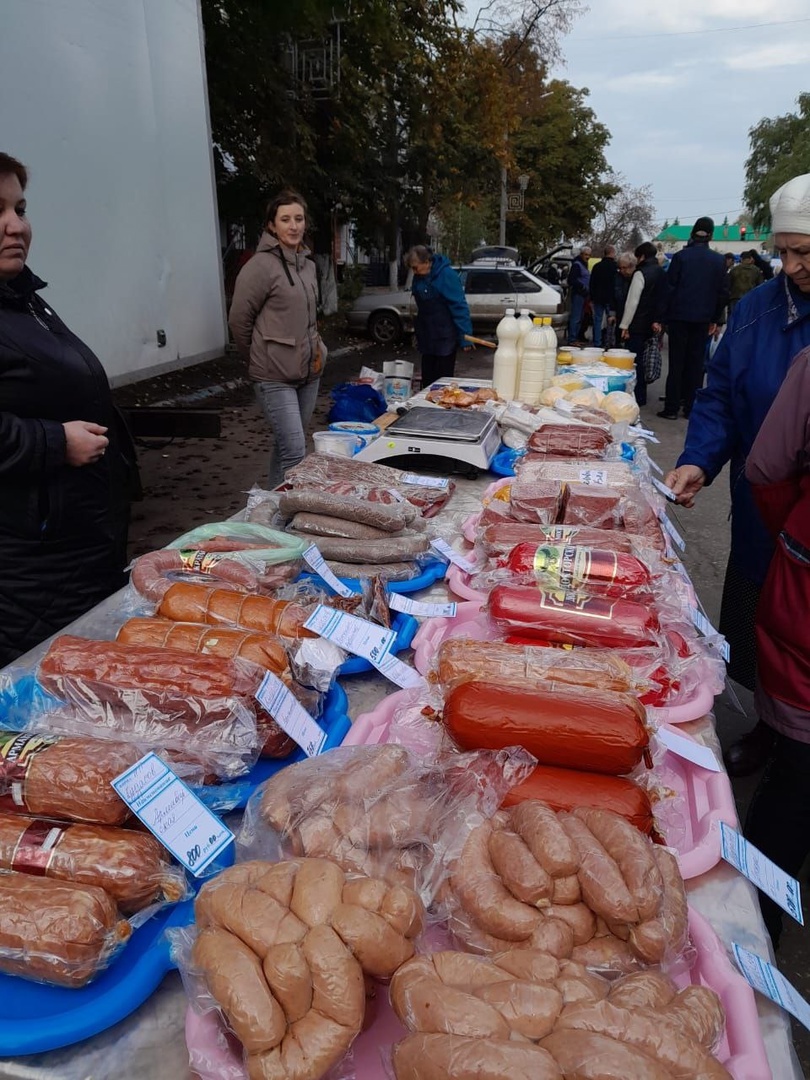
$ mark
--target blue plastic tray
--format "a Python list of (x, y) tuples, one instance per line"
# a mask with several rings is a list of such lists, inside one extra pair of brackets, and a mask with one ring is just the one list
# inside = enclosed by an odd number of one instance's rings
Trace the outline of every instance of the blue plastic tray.
[(500, 477), (511, 477), (515, 476), (515, 462), (526, 452), (506, 447), (502, 445), (501, 449), (496, 453), (491, 462), (489, 467), (489, 471)]
[[(413, 616), (398, 611), (392, 621), (392, 628), (397, 635), (390, 651), (397, 654), (410, 646), (417, 631), (419, 624)], [(342, 676), (358, 674), (374, 670), (373, 665), (361, 657), (354, 656), (346, 660), (338, 669), (338, 674)]]
[[(449, 564), (440, 559), (430, 559), (424, 563), (421, 574), (408, 580), (391, 582), (386, 585), (387, 590), (392, 593), (407, 594), (415, 592), (427, 587), (444, 578)], [(342, 582), (351, 588), (359, 592), (360, 579), (340, 578)], [(316, 574), (308, 572), (304, 576), (316, 578), (331, 592), (326, 582)]]

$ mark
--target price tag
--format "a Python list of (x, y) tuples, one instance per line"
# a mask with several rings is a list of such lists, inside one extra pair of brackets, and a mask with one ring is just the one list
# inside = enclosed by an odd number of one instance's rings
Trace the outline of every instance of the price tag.
[(412, 667), (406, 664), (389, 652), (383, 657), (382, 661), (374, 664), (375, 668), (383, 675), (402, 688), (412, 688), (416, 687), (425, 688), (427, 684), (426, 680)]
[(377, 664), (389, 651), (396, 637), (395, 631), (386, 629), (371, 622), (349, 614), (337, 611), (325, 605), (319, 605), (304, 624), (306, 628), (329, 640), (345, 650), (366, 659), (373, 664)]
[(466, 573), (474, 573), (477, 568), (477, 563), (466, 558), (454, 549), (444, 540), (440, 538), (431, 541), (431, 547), (450, 562), (456, 565)]
[(608, 475), (606, 470), (593, 468), (579, 470), (579, 482), (588, 485), (607, 485), (608, 481)]
[(648, 456), (647, 460), (648, 460), (651, 467), (655, 472), (662, 476), (663, 476), (663, 469), (658, 464), (655, 460)]
[(401, 503), (407, 501), (405, 496), (400, 492), (396, 489), (392, 488), (385, 489), (389, 494), (393, 496), (395, 502)]
[(810, 1029), (810, 1006), (792, 984), (770, 963), (736, 943), (732, 941), (732, 949), (738, 966), (749, 985), (793, 1015), (805, 1028)]
[(273, 673), (267, 671), (255, 695), (257, 700), (284, 732), (292, 738), (308, 757), (314, 757), (321, 753), (327, 738), (327, 734), (308, 713), (287, 686)]
[(400, 477), (400, 482), (406, 484), (441, 489), (446, 489), (449, 485), (449, 479), (445, 478), (426, 476), (410, 473), (405, 473)]
[(671, 489), (656, 477), (652, 477), (651, 481), (654, 487), (669, 501), (675, 502), (678, 499)]
[(784, 871), (747, 840), (736, 830), (721, 821), (720, 830), (721, 856), (802, 925), (804, 925), (799, 882)]
[(390, 592), (387, 596), (388, 607), (394, 610), (419, 617), (432, 617), (455, 618), (457, 611), (457, 606), (456, 602), (438, 603), (430, 603), (414, 600), (409, 597)]
[(356, 597), (358, 593), (340, 581), (326, 563), (316, 544), (311, 544), (303, 553), (303, 558), (313, 571), (317, 574), (338, 594), (345, 598)]
[(714, 638), (718, 640), (708, 642), (712, 647), (719, 650), (724, 660), (728, 662), (730, 658), (730, 648), (727, 641), (719, 635), (719, 633), (713, 626), (705, 615), (696, 608), (691, 608), (690, 613), (693, 624), (699, 632), (708, 638)]
[(653, 431), (640, 426), (632, 426), (628, 429), (632, 435), (645, 439), (650, 442), (660, 445), (660, 441)]
[(119, 796), (139, 819), (188, 871), (199, 877), (211, 863), (234, 839), (233, 834), (200, 800), (155, 753), (150, 752), (110, 783)]
[(662, 513), (659, 519), (664, 530), (676, 545), (680, 551), (684, 551), (686, 546), (686, 542), (672, 523), (666, 513)]
[(656, 733), (659, 740), (671, 752), (705, 769), (715, 772), (721, 772), (722, 768), (711, 749), (695, 741), (676, 733), (662, 726)]

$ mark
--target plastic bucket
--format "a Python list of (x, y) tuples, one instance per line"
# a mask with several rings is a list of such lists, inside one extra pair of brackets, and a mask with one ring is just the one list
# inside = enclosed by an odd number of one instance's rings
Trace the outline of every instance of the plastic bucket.
[(370, 423), (355, 421), (343, 421), (329, 424), (329, 431), (348, 433), (356, 436), (362, 440), (363, 448), (367, 445), (380, 434), (380, 430), (378, 426)]
[(313, 441), (316, 452), (328, 453), (341, 456), (351, 457), (361, 449), (365, 444), (362, 438), (354, 433), (328, 430), (313, 433)]
[(414, 366), (412, 362), (398, 360), (384, 362), (383, 366), (384, 382), (384, 396), (388, 404), (395, 403), (400, 404), (409, 399), (411, 395)]

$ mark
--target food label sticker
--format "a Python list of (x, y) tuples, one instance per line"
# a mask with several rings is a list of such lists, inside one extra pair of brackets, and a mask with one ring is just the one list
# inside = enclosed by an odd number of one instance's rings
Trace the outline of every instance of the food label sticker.
[(651, 477), (651, 481), (654, 487), (669, 501), (673, 502), (677, 501), (677, 497), (669, 487), (656, 477)]
[(707, 617), (698, 608), (691, 608), (690, 613), (693, 624), (699, 632), (709, 639), (715, 639), (708, 642), (712, 647), (719, 650), (724, 660), (728, 662), (730, 658), (730, 648), (728, 643), (713, 626)]
[(352, 598), (358, 596), (356, 592), (339, 580), (326, 563), (316, 544), (311, 544), (303, 553), (303, 558), (313, 571), (317, 574), (338, 594), (345, 598)]
[(453, 618), (457, 615), (457, 606), (456, 602), (438, 603), (430, 603), (419, 601), (403, 595), (390, 592), (387, 596), (388, 608), (418, 617), (430, 617)]
[(319, 605), (304, 624), (306, 628), (331, 641), (345, 650), (361, 657), (376, 665), (389, 651), (396, 638), (395, 631), (386, 629), (361, 618), (339, 611), (324, 605)]
[(589, 485), (607, 485), (608, 481), (607, 471), (602, 469), (583, 469), (579, 471), (579, 481), (584, 484)]
[(629, 430), (632, 435), (645, 439), (651, 443), (660, 444), (660, 440), (653, 431), (640, 426), (630, 426)]
[(304, 708), (291, 691), (275, 674), (267, 671), (255, 695), (256, 699), (282, 730), (302, 748), (308, 757), (314, 757), (321, 753), (328, 735)]
[(410, 473), (405, 473), (400, 477), (400, 482), (404, 484), (441, 489), (446, 489), (449, 485), (449, 478), (426, 476)]
[(389, 653), (379, 662), (374, 663), (375, 668), (387, 678), (402, 688), (411, 688), (416, 687), (423, 688), (427, 686), (426, 680), (412, 667), (406, 664), (395, 656)]
[(722, 857), (789, 914), (800, 924), (804, 925), (799, 881), (790, 876), (733, 828), (724, 822), (720, 822), (720, 841)]
[(664, 530), (676, 545), (680, 551), (684, 551), (686, 547), (686, 542), (672, 523), (666, 513), (662, 513), (659, 519)]
[(793, 1015), (806, 1028), (810, 1030), (810, 1005), (795, 988), (772, 964), (733, 941), (732, 948), (738, 966), (749, 985)]
[(407, 501), (406, 497), (400, 492), (397, 489), (391, 488), (386, 489), (386, 491), (394, 498), (395, 502), (401, 503)]
[(707, 770), (715, 772), (721, 772), (722, 768), (713, 752), (710, 748), (666, 728), (662, 726), (657, 732), (657, 737), (666, 747), (671, 752)]
[(474, 573), (477, 568), (477, 563), (466, 558), (458, 552), (453, 549), (444, 539), (439, 538), (431, 541), (431, 547), (450, 562), (457, 566), (467, 573)]
[(115, 791), (138, 818), (192, 875), (199, 876), (234, 839), (234, 835), (201, 801), (173, 771), (154, 753), (150, 752), (110, 782)]

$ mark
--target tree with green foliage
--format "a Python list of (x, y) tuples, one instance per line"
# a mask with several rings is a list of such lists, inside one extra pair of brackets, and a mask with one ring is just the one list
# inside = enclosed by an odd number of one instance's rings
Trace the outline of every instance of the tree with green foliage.
[(795, 176), (810, 172), (810, 93), (799, 94), (797, 111), (773, 118), (764, 118), (749, 131), (750, 152), (746, 161), (744, 199), (753, 225), (756, 229), (767, 227), (770, 221), (769, 198), (780, 186)]

